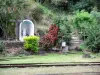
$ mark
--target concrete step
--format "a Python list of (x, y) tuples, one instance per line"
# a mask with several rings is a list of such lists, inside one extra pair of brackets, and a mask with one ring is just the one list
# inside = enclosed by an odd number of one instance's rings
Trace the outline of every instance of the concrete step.
[(70, 41), (71, 43), (76, 42), (82, 42), (82, 40), (72, 40)]
[(72, 39), (79, 39), (79, 37), (78, 36), (74, 37), (76, 36), (72, 36)]

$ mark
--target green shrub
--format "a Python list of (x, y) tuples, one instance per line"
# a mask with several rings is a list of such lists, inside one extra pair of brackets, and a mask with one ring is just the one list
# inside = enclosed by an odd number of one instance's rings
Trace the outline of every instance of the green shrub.
[(54, 19), (54, 23), (59, 27), (58, 38), (58, 43), (61, 43), (63, 40), (66, 41), (67, 44), (70, 44), (71, 36), (71, 28), (68, 22), (68, 21), (67, 17), (61, 16), (62, 17), (57, 17)]
[(25, 37), (24, 40), (25, 41), (24, 46), (25, 49), (28, 50), (35, 52), (38, 52), (39, 50), (39, 37), (37, 36), (27, 36), (29, 37)]
[(84, 44), (85, 45), (91, 50), (95, 52), (99, 52), (100, 50), (100, 25), (96, 24), (94, 26), (93, 24), (90, 28), (86, 28), (87, 39), (85, 39)]
[(80, 11), (82, 12), (78, 12), (75, 16), (74, 21), (75, 29), (77, 29), (80, 36), (83, 41), (82, 45), (80, 45), (80, 48), (84, 50), (86, 49), (99, 52), (100, 50), (100, 40), (99, 42), (100, 36), (100, 25), (99, 25), (97, 20), (95, 16), (94, 15), (84, 11)]
[(82, 50), (85, 50), (86, 48), (86, 46), (84, 44), (80, 44), (79, 48)]
[(91, 11), (91, 14), (95, 17), (98, 22), (99, 24), (100, 22), (100, 12), (96, 11)]
[(77, 24), (85, 21), (88, 22), (92, 23), (94, 21), (93, 17), (94, 16), (89, 13), (83, 10), (81, 11), (77, 11), (74, 17), (74, 21), (76, 25)]
[(1, 40), (0, 42), (0, 53), (2, 53), (5, 49), (5, 45)]
[(81, 36), (80, 36), (83, 41), (87, 36), (85, 28), (89, 28), (97, 23), (96, 19), (93, 17), (93, 15), (87, 12), (82, 10), (83, 11), (80, 11), (76, 12), (76, 13), (73, 20), (74, 24), (74, 26), (78, 31)]

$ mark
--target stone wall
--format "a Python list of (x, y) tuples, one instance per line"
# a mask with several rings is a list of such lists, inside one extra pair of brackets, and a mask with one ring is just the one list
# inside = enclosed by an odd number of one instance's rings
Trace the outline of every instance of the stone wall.
[(6, 48), (14, 48), (12, 47), (16, 48), (23, 47), (24, 42), (18, 41), (4, 41)]

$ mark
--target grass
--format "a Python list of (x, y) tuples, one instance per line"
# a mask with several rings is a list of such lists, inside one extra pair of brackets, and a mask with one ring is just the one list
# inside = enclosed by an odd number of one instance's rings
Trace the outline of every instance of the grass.
[(81, 52), (82, 53), (78, 52), (80, 53), (68, 53), (67, 55), (61, 54), (57, 54), (53, 53), (51, 54), (47, 54), (43, 56), (44, 55), (38, 55), (26, 56), (22, 56), (8, 57), (2, 57), (1, 55), (0, 60), (0, 64), (17, 64), (32, 63), (51, 63), (64, 62), (62, 63), (67, 62), (100, 62), (100, 54), (91, 54), (92, 56), (92, 58), (82, 58), (83, 53)]

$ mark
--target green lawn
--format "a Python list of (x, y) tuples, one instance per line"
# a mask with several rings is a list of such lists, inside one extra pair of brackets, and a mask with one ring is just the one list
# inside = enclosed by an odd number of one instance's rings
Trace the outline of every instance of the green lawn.
[(83, 53), (79, 53), (81, 52), (77, 53), (68, 53), (67, 55), (61, 54), (57, 54), (53, 53), (51, 54), (47, 54), (43, 56), (44, 55), (37, 55), (27, 56), (23, 56), (19, 57), (21, 56), (11, 57), (2, 57), (1, 55), (0, 60), (0, 64), (17, 64), (21, 63), (19, 64), (28, 63), (49, 63), (64, 62), (100, 62), (100, 54), (91, 54), (92, 56), (92, 58), (82, 58)]

